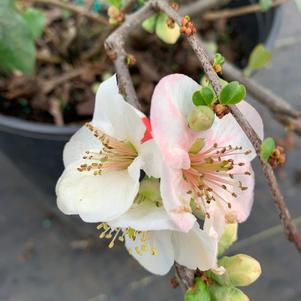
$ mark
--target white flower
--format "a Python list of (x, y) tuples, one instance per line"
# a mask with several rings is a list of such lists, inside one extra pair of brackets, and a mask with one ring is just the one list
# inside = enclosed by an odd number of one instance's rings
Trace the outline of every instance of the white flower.
[(98, 228), (103, 230), (99, 237), (110, 239), (109, 247), (113, 247), (116, 240), (125, 241), (125, 245), (131, 255), (146, 269), (152, 273), (160, 275), (166, 274), (173, 265), (175, 261), (191, 269), (199, 269), (203, 271), (213, 268), (217, 268), (217, 234), (214, 230), (209, 219), (204, 222), (204, 230), (201, 230), (197, 222), (188, 233), (179, 232), (177, 227), (170, 218), (162, 206), (159, 207), (153, 202), (145, 200), (142, 203), (133, 205), (131, 209), (117, 219), (106, 224), (100, 224)]
[(150, 176), (159, 177), (160, 173), (155, 142), (151, 140), (145, 141), (146, 127), (142, 119), (146, 118), (143, 114), (127, 103), (119, 93), (115, 75), (101, 84), (97, 93), (94, 115), (91, 123), (83, 127), (76, 133), (65, 146), (63, 157), (65, 169), (56, 186), (57, 204), (60, 210), (66, 214), (78, 214), (85, 222), (107, 222), (117, 218), (128, 210), (132, 205), (139, 188), (140, 169), (142, 169)]

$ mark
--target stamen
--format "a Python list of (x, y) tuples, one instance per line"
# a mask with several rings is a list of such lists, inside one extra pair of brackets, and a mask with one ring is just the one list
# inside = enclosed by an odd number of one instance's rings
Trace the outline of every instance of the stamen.
[(130, 142), (126, 141), (120, 141), (106, 134), (100, 130), (95, 128), (92, 124), (88, 123), (87, 122), (86, 126), (94, 135), (98, 139), (101, 141), (103, 148), (100, 152), (96, 152), (86, 151), (83, 157), (84, 160), (90, 160), (95, 162), (88, 164), (84, 164), (80, 165), (77, 170), (80, 172), (88, 172), (92, 171), (95, 176), (101, 175), (105, 172), (114, 171), (124, 170), (128, 168), (138, 155), (136, 150)]

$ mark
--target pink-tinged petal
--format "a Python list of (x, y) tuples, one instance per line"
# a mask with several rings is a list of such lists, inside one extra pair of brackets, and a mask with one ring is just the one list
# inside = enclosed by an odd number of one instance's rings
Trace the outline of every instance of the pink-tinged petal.
[[(239, 154), (235, 156), (231, 156), (232, 159), (246, 159), (250, 160), (250, 161), (256, 157), (256, 153), (254, 148), (252, 144), (246, 135), (237, 122), (231, 114), (228, 114), (221, 119), (216, 118), (212, 126), (209, 130), (199, 133), (199, 137), (204, 138), (206, 143), (204, 148), (202, 152), (211, 147), (216, 143), (220, 146), (226, 146), (231, 145), (234, 147), (243, 147), (243, 151)], [(250, 105), (247, 102), (243, 101), (237, 105), (239, 109), (244, 115), (261, 139), (263, 136), (263, 123), (257, 111)], [(252, 151), (247, 155), (243, 152), (248, 150)]]
[[(208, 176), (205, 181), (213, 190), (215, 194), (215, 197), (218, 201), (217, 205), (224, 213), (226, 220), (231, 218), (235, 216), (238, 222), (244, 222), (248, 217), (250, 213), (253, 203), (254, 197), (254, 190), (255, 180), (254, 173), (252, 169), (251, 164), (246, 160), (240, 160), (241, 163), (244, 163), (244, 166), (235, 166), (230, 173), (234, 175), (235, 185), (229, 185), (225, 182), (227, 189), (228, 190), (222, 189), (220, 182), (218, 186), (211, 181), (208, 181)], [(239, 186), (239, 181), (246, 189), (242, 190)], [(249, 172), (251, 175), (245, 175), (245, 172)], [(229, 208), (227, 203), (231, 203), (231, 208)], [(237, 197), (232, 196), (233, 192)]]
[(151, 115), (151, 121), (154, 137), (157, 141), (161, 150), (163, 157), (170, 166), (178, 166), (182, 168), (187, 168), (187, 159), (185, 154), (189, 149), (195, 138), (195, 134), (187, 127), (187, 118), (194, 106), (192, 102), (192, 94), (201, 87), (194, 81), (185, 75), (177, 74), (173, 74), (163, 78), (156, 87), (152, 98)]
[(194, 216), (190, 211), (190, 196), (187, 192), (189, 188), (183, 179), (181, 171), (172, 169), (168, 167), (163, 164), (161, 181), (160, 183), (160, 187), (163, 204), (165, 208), (170, 215), (173, 220), (178, 226), (181, 231), (188, 232), (193, 226), (196, 220)]
[(255, 108), (245, 101), (243, 101), (238, 104), (237, 105), (238, 108), (242, 113), (248, 121), (249, 123), (253, 128), (261, 140), (263, 140), (264, 136), (264, 127), (263, 122), (259, 114)]

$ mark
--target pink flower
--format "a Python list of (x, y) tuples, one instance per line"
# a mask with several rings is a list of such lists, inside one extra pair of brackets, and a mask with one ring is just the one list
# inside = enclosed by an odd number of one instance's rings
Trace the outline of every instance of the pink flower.
[[(224, 222), (242, 222), (246, 220), (252, 207), (254, 186), (254, 174), (250, 162), (256, 155), (254, 148), (234, 118), (229, 114), (221, 119), (215, 118), (213, 125), (208, 131), (194, 132), (188, 127), (187, 119), (194, 107), (192, 100), (192, 95), (196, 90), (200, 89), (200, 85), (185, 75), (175, 74), (164, 77), (157, 85), (152, 98), (151, 117), (152, 133), (160, 148), (164, 162), (161, 175), (161, 193), (164, 206), (181, 230), (187, 232), (193, 227), (196, 219), (195, 215), (203, 217), (211, 218), (215, 226), (216, 231), (220, 234), (223, 230)], [(263, 126), (261, 118), (254, 108), (243, 100), (238, 106), (258, 135), (263, 138)]]

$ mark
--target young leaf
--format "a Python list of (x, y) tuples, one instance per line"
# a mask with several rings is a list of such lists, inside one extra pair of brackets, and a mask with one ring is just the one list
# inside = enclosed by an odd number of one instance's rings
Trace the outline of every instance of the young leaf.
[(29, 8), (24, 12), (23, 17), (27, 23), (29, 29), (31, 30), (33, 38), (36, 39), (40, 37), (42, 35), (44, 28), (46, 22), (45, 17), (42, 11), (36, 9), (30, 8)]
[(227, 104), (225, 105), (232, 104), (236, 104), (238, 103), (245, 98), (246, 94), (246, 90), (245, 87), (238, 82), (236, 81), (232, 81), (223, 87), (222, 91), (221, 91), (219, 99), (221, 104)]
[(192, 97), (192, 98), (194, 105), (199, 106), (201, 105), (210, 106), (214, 100), (215, 97), (214, 93), (211, 88), (207, 87), (202, 87), (201, 89), (195, 92), (194, 93)]
[(143, 29), (151, 33), (154, 33), (156, 25), (158, 15), (156, 14), (155, 14), (151, 16), (145, 20), (142, 24)]
[(156, 26), (155, 31), (158, 37), (164, 42), (168, 44), (175, 44), (177, 41), (180, 35), (180, 31), (179, 24), (175, 23), (173, 28), (169, 27), (167, 24), (168, 16), (164, 13), (159, 13), (156, 23)]
[(214, 65), (217, 64), (223, 66), (223, 65), (225, 61), (224, 57), (219, 53), (216, 53), (214, 57)]
[(200, 278), (196, 278), (195, 281), (195, 285), (191, 288), (186, 291), (185, 297), (185, 301), (201, 301), (199, 300), (206, 301), (210, 301), (210, 297), (209, 292), (207, 286)]
[(267, 137), (269, 138), (264, 139), (261, 145), (260, 150), (260, 155), (261, 159), (265, 162), (267, 162), (271, 154), (275, 148), (276, 146), (274, 139), (271, 137)]
[(246, 295), (240, 290), (234, 287), (226, 287), (215, 284), (213, 284), (209, 286), (209, 290), (211, 299), (209, 300), (214, 301), (250, 301), (247, 295)]
[(123, 4), (123, 0), (108, 0), (108, 1), (111, 5), (116, 7), (120, 9), (121, 7), (122, 9)]
[(299, 12), (301, 13), (301, 0), (295, 0), (295, 2)]
[(264, 67), (271, 61), (272, 57), (272, 53), (265, 48), (264, 45), (260, 44), (258, 44), (253, 50), (249, 58), (248, 64), (247, 66), (244, 70), (244, 72), (246, 75), (250, 75), (254, 70), (263, 68)]
[(271, 0), (260, 0), (259, 4), (261, 9), (261, 11), (265, 12), (266, 11), (271, 7), (273, 1)]
[(34, 68), (35, 58), (35, 47), (31, 32), (29, 29), (27, 24), (21, 15), (16, 12), (13, 7), (1, 4), (0, 5), (0, 69), (5, 71), (10, 72), (16, 69), (21, 71), (25, 73), (32, 73)]

